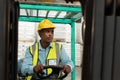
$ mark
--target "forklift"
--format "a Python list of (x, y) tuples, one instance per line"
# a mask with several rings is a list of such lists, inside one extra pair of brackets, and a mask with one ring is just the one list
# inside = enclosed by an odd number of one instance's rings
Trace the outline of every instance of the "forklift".
[[(85, 27), (84, 32), (84, 47), (83, 54), (82, 73), (82, 79), (80, 80), (120, 80), (120, 75), (119, 77), (120, 71), (120, 27), (119, 29), (120, 23), (120, 0), (79, 0), (82, 7), (82, 13), (84, 17), (85, 23), (84, 22)], [(0, 76), (1, 80), (16, 80), (17, 78), (17, 50), (18, 42), (17, 44), (18, 38), (18, 27), (19, 7), (19, 1), (15, 0), (0, 0), (0, 31), (1, 29), (0, 34), (1, 39), (0, 42), (0, 60)], [(66, 0), (66, 3), (70, 2), (74, 2), (74, 0)]]

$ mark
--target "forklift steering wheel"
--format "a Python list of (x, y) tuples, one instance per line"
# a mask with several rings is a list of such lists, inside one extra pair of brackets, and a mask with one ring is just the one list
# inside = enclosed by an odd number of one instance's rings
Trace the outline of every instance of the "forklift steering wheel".
[[(56, 75), (57, 74), (64, 69), (63, 68), (63, 67), (58, 66), (54, 66), (50, 65), (52, 66), (45, 66), (42, 68), (46, 69), (50, 69), (48, 68), (52, 69), (52, 71), (49, 75), (45, 75), (44, 77), (44, 73), (37, 73), (37, 75), (40, 79), (44, 79), (49, 78), (52, 76)], [(64, 73), (63, 75), (57, 78), (58, 79), (63, 79), (69, 74)], [(58, 76), (59, 76), (59, 75), (58, 74)]]

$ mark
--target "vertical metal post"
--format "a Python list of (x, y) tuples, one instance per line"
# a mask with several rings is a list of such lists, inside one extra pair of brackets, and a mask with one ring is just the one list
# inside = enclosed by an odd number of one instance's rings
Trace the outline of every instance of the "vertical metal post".
[(0, 39), (1, 37), (0, 44), (0, 73), (1, 71), (0, 75), (0, 79), (3, 80), (8, 80), (7, 76), (8, 77), (7, 71), (8, 73), (8, 70), (6, 66), (7, 64), (7, 62), (8, 58), (7, 60), (8, 51), (8, 47), (6, 47), (10, 44), (8, 44), (8, 40), (5, 39), (8, 39), (9, 35), (8, 37), (8, 27), (7, 23), (8, 23), (6, 19), (8, 19), (8, 15), (7, 12), (8, 8), (7, 4), (7, 0), (0, 0)]
[(18, 4), (15, 3), (14, 0), (0, 0), (0, 5), (1, 3), (0, 8), (0, 38), (1, 36), (0, 45), (0, 53), (1, 51), (0, 56), (0, 79), (3, 80), (16, 80), (17, 70), (17, 37), (18, 39), (17, 34), (18, 36), (17, 31), (18, 33), (17, 29), (18, 15)]
[(10, 77), (9, 80), (16, 80), (17, 78), (17, 59), (18, 55), (17, 57), (18, 49), (18, 23), (19, 9), (19, 3), (18, 2), (14, 2), (14, 1), (10, 4), (12, 5), (11, 8), (11, 16), (10, 17), (11, 21), (10, 25), (11, 23), (10, 36), (10, 42), (11, 46), (10, 44), (11, 51), (9, 53), (9, 58), (10, 56), (9, 62), (10, 60), (9, 64), (11, 64), (9, 66), (10, 74), (8, 73)]
[[(75, 61), (75, 24), (74, 20), (71, 24), (71, 57), (74, 64), (75, 65), (76, 64)], [(74, 69), (72, 73), (72, 79), (70, 80), (76, 80), (76, 69)]]
[(91, 40), (92, 36), (91, 38), (92, 34), (91, 36), (92, 30), (92, 17), (93, 13), (92, 15), (93, 11), (93, 0), (79, 0), (84, 4), (81, 4), (85, 7), (81, 7), (85, 10), (83, 10), (85, 25), (86, 26), (85, 29), (84, 44), (83, 48), (84, 46), (83, 50), (83, 58), (82, 62), (83, 60), (82, 65), (82, 80), (92, 80), (90, 79), (91, 77), (90, 75), (91, 73), (90, 69), (91, 70), (90, 68), (91, 64), (90, 63), (91, 59), (90, 61), (91, 57), (91, 52), (90, 54), (91, 50)]
[[(86, 30), (85, 35), (84, 48), (83, 61), (82, 76), (82, 80), (120, 80), (120, 75), (119, 77), (120, 71), (120, 36), (120, 16), (119, 11), (120, 5), (118, 5), (118, 8), (116, 8), (117, 4), (120, 4), (117, 1), (119, 0), (91, 0), (94, 2), (92, 3), (86, 4), (86, 8), (84, 15), (86, 16), (84, 16), (86, 24)], [(92, 14), (93, 15), (88, 15), (88, 14)], [(94, 4), (93, 5), (93, 6), (90, 5)], [(87, 1), (86, 3), (88, 3)]]

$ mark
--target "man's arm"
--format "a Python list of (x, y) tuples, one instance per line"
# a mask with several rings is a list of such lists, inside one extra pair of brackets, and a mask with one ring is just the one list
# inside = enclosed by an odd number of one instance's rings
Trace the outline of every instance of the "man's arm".
[(61, 64), (63, 65), (64, 69), (63, 71), (67, 73), (69, 73), (73, 70), (74, 66), (72, 61), (67, 54), (63, 46), (62, 46), (61, 59)]
[(34, 73), (33, 68), (34, 66), (32, 64), (32, 56), (29, 51), (29, 48), (27, 48), (24, 60), (22, 66), (21, 71), (23, 75), (32, 75)]

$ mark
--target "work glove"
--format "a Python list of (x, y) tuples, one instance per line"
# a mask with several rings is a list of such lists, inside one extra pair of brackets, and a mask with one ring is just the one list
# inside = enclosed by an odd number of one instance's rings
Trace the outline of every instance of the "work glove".
[(36, 65), (33, 69), (35, 73), (43, 73), (43, 71), (44, 69), (42, 64), (38, 64), (40, 65)]
[(64, 65), (63, 68), (63, 72), (67, 74), (69, 74), (71, 71), (71, 67), (68, 65)]

